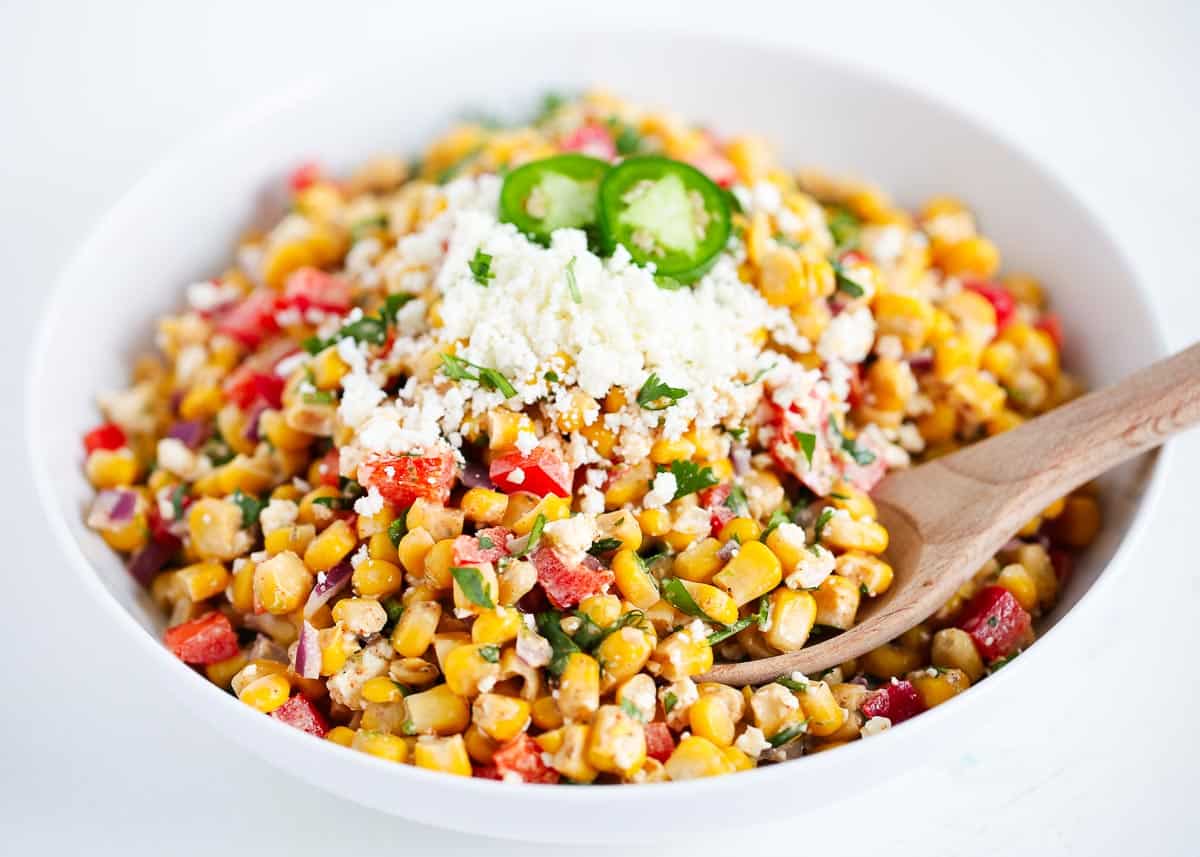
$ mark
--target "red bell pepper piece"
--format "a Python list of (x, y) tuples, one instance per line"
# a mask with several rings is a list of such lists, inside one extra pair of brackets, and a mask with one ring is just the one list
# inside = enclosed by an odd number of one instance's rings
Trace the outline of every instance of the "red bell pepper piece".
[(728, 506), (726, 502), (732, 490), (732, 483), (725, 483), (702, 490), (698, 496), (700, 506), (710, 513), (710, 525), (712, 532), (719, 533), (726, 523), (736, 517), (735, 511)]
[(319, 180), (321, 173), (321, 166), (316, 161), (308, 161), (295, 168), (288, 177), (288, 187), (294, 192), (302, 191)]
[(224, 614), (215, 611), (168, 629), (164, 635), (164, 643), (175, 655), (188, 664), (205, 665), (225, 660), (237, 654), (239, 650), (237, 637), (228, 618)]
[(88, 455), (98, 450), (115, 450), (127, 445), (127, 439), (123, 430), (114, 423), (105, 423), (91, 430), (84, 435), (83, 442)]
[(1046, 313), (1035, 326), (1035, 327), (1049, 335), (1054, 342), (1058, 350), (1061, 351), (1063, 344), (1063, 333), (1061, 319), (1056, 313)]
[(515, 774), (525, 783), (552, 784), (559, 782), (559, 773), (543, 762), (541, 746), (528, 734), (522, 734), (497, 749), (493, 756), (493, 763), (498, 775), (498, 779), (505, 779), (506, 775)]
[(542, 547), (535, 552), (532, 559), (537, 572), (537, 578), (552, 605), (560, 609), (576, 606), (582, 599), (599, 593), (615, 579), (613, 573), (592, 556), (586, 556), (579, 565), (569, 566), (556, 551), (548, 547)]
[(672, 734), (666, 723), (659, 721), (653, 721), (645, 725), (645, 735), (647, 756), (665, 764), (675, 748), (675, 742)]
[(311, 701), (298, 694), (291, 697), (281, 706), (270, 713), (270, 717), (318, 738), (324, 738), (329, 729), (328, 723), (322, 714), (313, 705)]
[(914, 686), (906, 681), (894, 681), (875, 691), (862, 702), (861, 711), (865, 717), (887, 717), (894, 725), (910, 718), (924, 711), (924, 705)]
[(501, 775), (497, 768), (493, 765), (477, 765), (473, 767), (472, 776), (476, 778), (494, 780), (498, 781), (502, 779)]
[(995, 311), (998, 330), (1003, 329), (1011, 320), (1015, 314), (1016, 306), (1014, 298), (1002, 285), (992, 282), (974, 280), (964, 284), (965, 288), (978, 294), (989, 302)]
[(255, 348), (268, 337), (278, 331), (279, 327), (274, 315), (280, 307), (278, 297), (275, 292), (265, 289), (254, 292), (221, 312), (216, 320), (215, 326), (217, 331), (232, 337), (251, 349)]
[(280, 408), (282, 404), (282, 395), (285, 385), (285, 380), (274, 373), (258, 371), (247, 365), (243, 365), (233, 371), (225, 380), (223, 386), (226, 397), (244, 411), (248, 410), (257, 403), (261, 402), (273, 408)]
[(398, 509), (406, 508), (419, 498), (442, 504), (448, 501), (456, 475), (456, 466), (453, 454), (449, 449), (433, 452), (427, 455), (376, 455), (361, 463), (357, 472), (358, 482), (365, 486), (374, 486), (386, 500)]
[(489, 469), (489, 477), (498, 490), (508, 493), (527, 491), (540, 497), (552, 493), (561, 497), (570, 497), (573, 480), (573, 473), (564, 460), (554, 451), (541, 447), (534, 447), (527, 456), (518, 450), (513, 450), (493, 460)]
[(321, 485), (337, 488), (340, 484), (340, 469), (338, 448), (334, 447), (329, 450), (320, 460), (317, 468)]
[(562, 142), (561, 147), (564, 151), (575, 152), (610, 161), (616, 157), (617, 149), (611, 132), (604, 126), (594, 123), (589, 123), (581, 126), (566, 137)]
[(492, 527), (479, 530), (475, 535), (461, 535), (455, 538), (453, 548), (453, 560), (456, 565), (476, 565), (480, 563), (494, 563), (509, 555), (506, 541), (511, 532), (503, 527)]
[(1003, 587), (992, 585), (981, 590), (968, 605), (958, 623), (958, 627), (971, 635), (981, 655), (988, 661), (1010, 655), (1025, 639), (1031, 630), (1032, 620), (1030, 614), (1022, 608), (1013, 595)]
[(312, 308), (330, 312), (345, 313), (351, 308), (351, 292), (349, 283), (338, 277), (312, 267), (306, 267), (293, 272), (286, 280), (283, 295), (283, 303), (302, 312)]

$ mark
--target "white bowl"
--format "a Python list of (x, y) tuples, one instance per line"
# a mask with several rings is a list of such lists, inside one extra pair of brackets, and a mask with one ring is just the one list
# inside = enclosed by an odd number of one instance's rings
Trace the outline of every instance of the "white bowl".
[[(343, 80), (306, 85), (187, 145), (138, 184), (97, 227), (65, 271), (39, 333), (27, 401), (29, 446), (44, 507), (74, 568), (97, 598), (97, 621), (119, 623), (140, 641), (146, 657), (132, 667), (185, 701), (223, 733), (273, 764), (321, 787), (381, 810), (437, 826), (502, 837), (573, 842), (626, 840), (807, 810), (888, 776), (941, 745), (965, 742), (975, 711), (996, 693), (1020, 694), (1027, 663), (1048, 656), (1061, 632), (1056, 628), (1014, 664), (966, 694), (881, 736), (793, 762), (711, 780), (625, 788), (545, 788), (457, 778), (384, 762), (309, 737), (252, 711), (184, 667), (159, 642), (162, 620), (115, 555), (81, 521), (92, 491), (81, 474), (80, 435), (97, 421), (94, 394), (125, 384), (132, 356), (149, 343), (155, 318), (180, 304), (184, 284), (219, 272), (236, 235), (290, 167), (310, 157), (339, 169), (381, 150), (416, 150), (463, 109), (478, 108), (500, 115), (523, 115), (546, 89), (601, 83), (639, 102), (671, 108), (728, 132), (759, 131), (775, 141), (787, 165), (816, 165), (873, 178), (910, 206), (939, 191), (966, 199), (1003, 252), (1006, 266), (1042, 276), (1066, 326), (1066, 364), (1098, 386), (1162, 356), (1164, 344), (1143, 290), (1110, 237), (1063, 186), (989, 130), (915, 93), (850, 69), (793, 53), (711, 38), (586, 34), (493, 43), (440, 43), (398, 58), (371, 61)], [(1144, 457), (1107, 477), (1106, 526), (1041, 630), (1086, 611), (1077, 602), (1116, 571), (1113, 562), (1144, 519), (1155, 482), (1155, 457)]]

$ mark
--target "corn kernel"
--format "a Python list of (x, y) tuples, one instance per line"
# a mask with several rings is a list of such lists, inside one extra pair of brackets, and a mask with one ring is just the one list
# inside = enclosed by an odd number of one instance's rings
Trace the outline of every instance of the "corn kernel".
[(812, 594), (806, 591), (795, 591), (785, 588), (780, 588), (771, 593), (769, 613), (770, 625), (763, 635), (766, 642), (780, 652), (795, 651), (803, 647), (814, 625), (817, 612), (816, 602)]
[(716, 745), (706, 738), (696, 735), (691, 735), (680, 740), (678, 744), (665, 764), (668, 777), (673, 781), (678, 781), (733, 773), (737, 769), (726, 754)]
[(297, 555), (289, 551), (285, 551), (259, 563), (254, 569), (253, 578), (254, 603), (259, 608), (275, 615), (281, 615), (292, 612), (302, 606), (312, 590), (314, 579), (313, 575)]
[(599, 708), (594, 717), (589, 734), (587, 753), (588, 764), (597, 770), (628, 777), (641, 768), (646, 758), (646, 746), (644, 729), (641, 723), (631, 717), (617, 705), (606, 705)]
[(397, 736), (382, 732), (363, 729), (359, 729), (354, 734), (350, 747), (355, 750), (392, 762), (401, 763), (406, 761), (408, 753), (408, 747), (404, 740)]
[(357, 566), (352, 573), (352, 586), (358, 594), (370, 597), (384, 598), (393, 594), (401, 588), (403, 581), (403, 572), (398, 566), (382, 560), (368, 559)]
[(424, 654), (431, 644), (441, 617), (442, 610), (440, 604), (435, 601), (419, 601), (408, 603), (392, 631), (391, 643), (397, 653), (408, 658), (416, 658)]
[(242, 702), (263, 713), (269, 713), (284, 704), (287, 700), (291, 689), (287, 676), (281, 673), (267, 674), (256, 679), (241, 689), (238, 697)]
[(530, 703), (525, 700), (494, 693), (482, 693), (473, 702), (473, 723), (494, 740), (501, 743), (509, 741), (524, 731), (530, 722), (531, 708)]
[(812, 594), (817, 608), (815, 623), (844, 630), (853, 626), (861, 598), (859, 584), (855, 581), (833, 573), (824, 580)]
[(595, 658), (581, 652), (574, 652), (568, 656), (567, 662), (560, 677), (558, 701), (559, 710), (566, 720), (587, 720), (599, 706), (600, 667)]
[(460, 733), (467, 728), (470, 721), (470, 709), (466, 700), (453, 692), (447, 684), (439, 684), (425, 691), (408, 695), (404, 701), (408, 719), (407, 731), (416, 734), (451, 735)]
[(743, 545), (737, 555), (727, 563), (723, 569), (712, 578), (715, 585), (725, 590), (739, 607), (774, 589), (782, 581), (782, 568), (779, 560), (769, 548), (760, 542), (750, 542)]

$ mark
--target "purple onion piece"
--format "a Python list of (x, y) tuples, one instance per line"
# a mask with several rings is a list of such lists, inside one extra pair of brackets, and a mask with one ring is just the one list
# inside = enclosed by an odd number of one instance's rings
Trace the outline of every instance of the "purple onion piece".
[(318, 641), (317, 630), (306, 620), (302, 623), (295, 652), (295, 672), (304, 678), (311, 679), (320, 678), (321, 652)]
[(731, 455), (733, 467), (735, 474), (741, 476), (747, 474), (751, 469), (751, 462), (752, 454), (750, 448), (740, 445), (733, 448)]
[(153, 540), (133, 555), (128, 565), (128, 571), (135, 580), (144, 587), (148, 586), (156, 575), (167, 563), (176, 550), (176, 546), (164, 544)]
[(349, 583), (353, 571), (353, 567), (349, 560), (344, 560), (320, 578), (313, 588), (303, 610), (303, 615), (306, 619), (311, 617), (314, 613), (329, 601)]
[(247, 416), (243, 435), (244, 439), (253, 443), (257, 443), (260, 439), (259, 432), (259, 421), (263, 411), (267, 410), (268, 406), (261, 402), (257, 402), (251, 409)]
[(723, 562), (727, 562), (735, 556), (740, 546), (735, 539), (730, 539), (721, 546), (717, 553), (717, 557)]
[(193, 450), (199, 448), (207, 439), (209, 435), (209, 426), (207, 422), (202, 420), (190, 420), (186, 421), (179, 421), (173, 424), (167, 436), (177, 439)]
[(465, 465), (462, 471), (461, 480), (466, 487), (471, 488), (485, 488), (491, 490), (495, 490), (495, 486), (490, 477), (488, 468), (478, 463), (470, 462)]
[(912, 371), (923, 372), (932, 369), (934, 360), (932, 351), (922, 351), (907, 357), (908, 362)]
[(137, 495), (134, 491), (121, 490), (117, 491), (118, 496), (109, 511), (109, 517), (115, 523), (122, 523), (127, 522), (131, 519), (136, 508)]

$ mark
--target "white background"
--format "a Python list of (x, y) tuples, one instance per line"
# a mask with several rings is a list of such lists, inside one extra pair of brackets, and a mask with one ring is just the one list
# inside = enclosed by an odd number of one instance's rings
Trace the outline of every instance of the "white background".
[[(1200, 52), (1200, 4), (1185, 1), (1122, 4), (904, 3), (623, 3), (446, 3), (76, 3), (0, 1), (0, 280), (7, 322), (0, 340), (5, 486), (1, 507), (5, 604), (0, 616), (0, 841), (5, 852), (158, 854), (327, 853), (558, 854), (562, 848), (505, 843), (436, 831), (339, 801), (262, 765), (142, 680), (132, 642), (98, 620), (63, 565), (31, 497), (18, 412), (31, 327), (56, 272), (92, 224), (136, 178), (176, 143), (304, 74), (365, 52), (401, 51), (414, 40), (452, 40), (463, 28), (503, 35), (514, 30), (629, 26), (735, 32), (844, 58), (909, 82), (984, 119), (1059, 173), (1106, 222), (1155, 294), (1173, 348), (1200, 339)], [(733, 817), (722, 834), (621, 848), (625, 854), (743, 853), (1034, 854), (1195, 854), (1200, 827), (1195, 807), (1200, 753), (1196, 743), (1198, 574), (1195, 476), (1200, 475), (1200, 434), (1176, 442), (1162, 503), (1138, 551), (1051, 662), (1027, 671), (1022, 695), (998, 700), (970, 740), (883, 784), (867, 784), (824, 811), (788, 821)], [(1029, 212), (1051, 230), (1055, 212)]]

